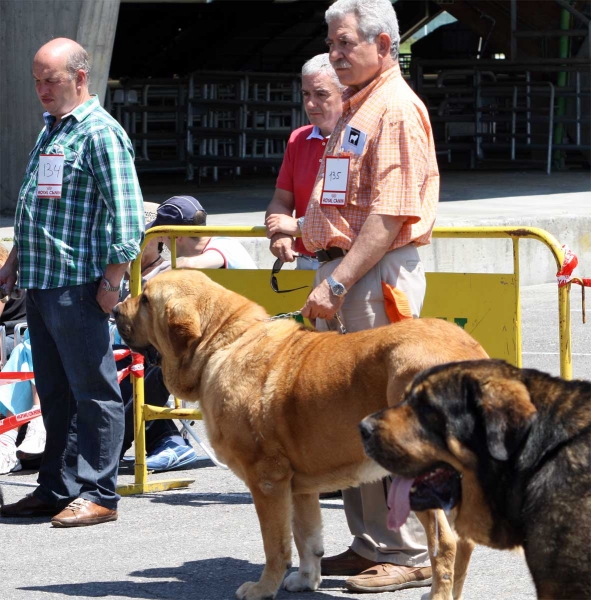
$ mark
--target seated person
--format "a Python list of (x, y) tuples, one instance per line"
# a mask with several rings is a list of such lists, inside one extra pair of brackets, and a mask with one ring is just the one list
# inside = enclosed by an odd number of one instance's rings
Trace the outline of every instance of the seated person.
[[(244, 246), (235, 239), (227, 237), (193, 237), (183, 236), (176, 238), (177, 261), (176, 268), (187, 268), (214, 269), (218, 268), (235, 269), (257, 269), (256, 265)], [(199, 202), (192, 196), (173, 196), (158, 206), (156, 219), (145, 227), (148, 229), (152, 227), (164, 225), (173, 226), (181, 225), (200, 226), (206, 225), (207, 214)], [(170, 240), (164, 237), (166, 245), (171, 248)]]
[(277, 180), (275, 192), (266, 212), (267, 237), (271, 240), (270, 249), (273, 255), (285, 262), (292, 262), (297, 256), (297, 269), (314, 270), (318, 268), (318, 262), (314, 255), (306, 249), (301, 238), (293, 239), (293, 235), (301, 232), (301, 227), (328, 139), (333, 131), (342, 112), (342, 103), (341, 94), (344, 89), (329, 59), (329, 54), (325, 53), (314, 56), (303, 65), (301, 73), (301, 88), (304, 108), (310, 124), (294, 130), (289, 138)]
[[(24, 426), (0, 434), (0, 474), (22, 470), (21, 460), (32, 460), (40, 457), (44, 449), (46, 435), (42, 417), (37, 417)], [(26, 293), (23, 289), (20, 298), (10, 298), (5, 302), (0, 302), (0, 325), (5, 325), (5, 352), (8, 360), (3, 370), (16, 372), (32, 370), (31, 351), (27, 332), (24, 341), (14, 349), (14, 328), (16, 324), (26, 322)], [(26, 411), (40, 404), (33, 379), (18, 383), (0, 386), (0, 413), (6, 417)], [(0, 267), (4, 264), (9, 254), (8, 249), (0, 243)], [(22, 440), (22, 431), (26, 434)]]
[[(182, 437), (174, 421), (170, 419), (146, 420), (146, 466), (149, 471), (159, 472), (192, 468), (196, 463), (197, 455), (190, 443)], [(164, 384), (161, 368), (145, 363), (144, 368), (144, 400), (146, 404), (163, 407), (167, 404), (170, 394)], [(125, 408), (125, 431), (121, 459), (130, 447), (134, 439), (132, 375), (121, 381), (120, 386)], [(131, 358), (127, 357), (116, 362), (119, 371), (131, 363)], [(120, 345), (114, 345), (114, 349), (125, 347)]]
[[(0, 435), (0, 475), (22, 470), (21, 460), (34, 460), (40, 458), (45, 448), (46, 433), (42, 418), (40, 415), (20, 428), (15, 428)], [(40, 404), (36, 389), (34, 379), (0, 386), (0, 413), (6, 417), (24, 412), (36, 407)], [(32, 357), (28, 331), (26, 331), (23, 342), (15, 347), (3, 370), (10, 372), (32, 372)], [(21, 428), (27, 428), (24, 438), (18, 445), (18, 435)]]
[[(5, 342), (6, 357), (10, 356), (14, 345), (14, 328), (16, 324), (26, 321), (26, 291), (22, 290), (20, 298), (10, 298), (5, 302), (0, 302), (0, 325), (4, 325), (6, 337)], [(0, 243), (0, 267), (4, 264), (9, 255), (9, 251), (4, 245)]]
[[(218, 237), (178, 237), (177, 242), (177, 268), (242, 268), (257, 269), (256, 265), (242, 244), (232, 238)], [(190, 468), (197, 458), (194, 449), (179, 433), (173, 420), (159, 420), (146, 421), (146, 436), (147, 468), (151, 471), (164, 471)], [(206, 224), (206, 212), (198, 201), (190, 196), (174, 196), (158, 206), (151, 203), (145, 203), (146, 229), (160, 225), (186, 225), (197, 226)], [(160, 368), (145, 364), (144, 376), (145, 403), (156, 406), (165, 406), (170, 395), (164, 384)], [(146, 281), (159, 272), (170, 267), (170, 263), (160, 256), (162, 249), (162, 239), (170, 243), (168, 238), (159, 237), (149, 242), (143, 252), (141, 260), (142, 270), (142, 280)], [(126, 407), (126, 425), (123, 452), (127, 451), (133, 440), (133, 404), (131, 383), (128, 378), (120, 384)], [(129, 363), (131, 358), (118, 361), (118, 370)], [(148, 219), (150, 211), (153, 215), (150, 223)], [(128, 290), (122, 297), (126, 297)]]
[[(162, 255), (164, 237), (159, 237), (149, 241), (143, 251), (141, 257), (141, 269), (142, 285), (147, 281), (158, 274), (171, 268), (171, 262)], [(144, 202), (144, 214), (146, 222), (146, 229), (149, 228), (151, 222), (156, 218), (157, 214), (158, 204), (149, 202)], [(125, 273), (121, 285), (120, 300), (123, 301), (129, 294), (129, 273)]]
[[(191, 445), (180, 434), (173, 420), (160, 420), (146, 421), (146, 448), (147, 458), (146, 463), (148, 470), (158, 472), (191, 468), (197, 460), (197, 454)], [(149, 241), (141, 254), (141, 268), (142, 284), (161, 272), (170, 269), (171, 263), (162, 256), (163, 238), (158, 237)], [(144, 399), (146, 404), (157, 406), (165, 406), (169, 400), (170, 394), (164, 385), (161, 369), (145, 363), (144, 368)], [(120, 388), (125, 408), (125, 427), (124, 440), (121, 455), (122, 459), (134, 440), (133, 399), (133, 390), (130, 375), (121, 381)], [(146, 225), (155, 219), (158, 205), (154, 203), (144, 202), (144, 209)], [(111, 331), (114, 349), (125, 348), (113, 322)], [(129, 295), (129, 278), (127, 274), (122, 282), (121, 301)], [(119, 372), (131, 363), (131, 356), (117, 361), (117, 368)]]

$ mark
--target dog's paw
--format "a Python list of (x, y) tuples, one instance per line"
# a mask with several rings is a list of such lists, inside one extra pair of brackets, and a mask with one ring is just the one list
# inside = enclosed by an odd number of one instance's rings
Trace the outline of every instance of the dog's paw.
[(240, 600), (274, 600), (277, 591), (271, 593), (267, 590), (263, 590), (261, 585), (257, 582), (246, 582), (240, 586), (236, 592), (236, 597)]
[(285, 579), (281, 587), (291, 592), (317, 591), (321, 580), (321, 577), (319, 573), (315, 575), (311, 573), (302, 573), (298, 571), (288, 575)]

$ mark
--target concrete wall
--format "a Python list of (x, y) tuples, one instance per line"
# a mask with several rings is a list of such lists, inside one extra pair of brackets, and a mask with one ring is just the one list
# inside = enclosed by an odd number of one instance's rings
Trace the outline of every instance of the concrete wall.
[(77, 41), (86, 48), (90, 55), (92, 64), (91, 93), (97, 93), (103, 99), (106, 87), (119, 9), (120, 0), (0, 0), (0, 74), (2, 83), (0, 93), (0, 214), (9, 214), (14, 211), (18, 193), (31, 148), (42, 126), (42, 108), (36, 96), (31, 71), (32, 60), (38, 48), (51, 39), (58, 37), (68, 37)]
[[(506, 273), (513, 273), (513, 255), (511, 239), (434, 239), (430, 245), (419, 249), (425, 268), (429, 272)], [(559, 216), (555, 218), (509, 220), (501, 219), (482, 220), (475, 224), (482, 227), (490, 226), (535, 227), (543, 229), (554, 236), (560, 244), (565, 244), (574, 251), (579, 260), (578, 275), (588, 277), (591, 272), (591, 217), (582, 218), (576, 217), (571, 218)], [(541, 241), (529, 239), (521, 239), (519, 243), (520, 286), (534, 285), (556, 281), (557, 265), (549, 248)], [(270, 254), (268, 240), (260, 238), (239, 238), (260, 268), (271, 269), (275, 258)], [(474, 222), (460, 221), (437, 223), (441, 226), (474, 226)], [(287, 264), (282, 268), (291, 270), (295, 265)]]

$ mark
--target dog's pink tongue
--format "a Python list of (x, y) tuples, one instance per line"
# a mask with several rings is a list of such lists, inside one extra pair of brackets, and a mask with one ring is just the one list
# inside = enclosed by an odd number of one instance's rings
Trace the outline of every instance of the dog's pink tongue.
[(400, 477), (394, 477), (388, 495), (388, 504), (389, 510), (387, 520), (387, 525), (390, 530), (398, 530), (406, 521), (410, 513), (410, 501), (409, 494), (414, 480)]

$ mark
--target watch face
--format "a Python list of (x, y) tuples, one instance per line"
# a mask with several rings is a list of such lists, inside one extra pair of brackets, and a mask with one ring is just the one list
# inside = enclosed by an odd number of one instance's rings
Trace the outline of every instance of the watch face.
[(330, 287), (333, 294), (337, 296), (340, 296), (344, 294), (346, 290), (344, 285), (340, 283), (335, 281), (332, 277), (329, 277), (327, 281), (328, 281)]

